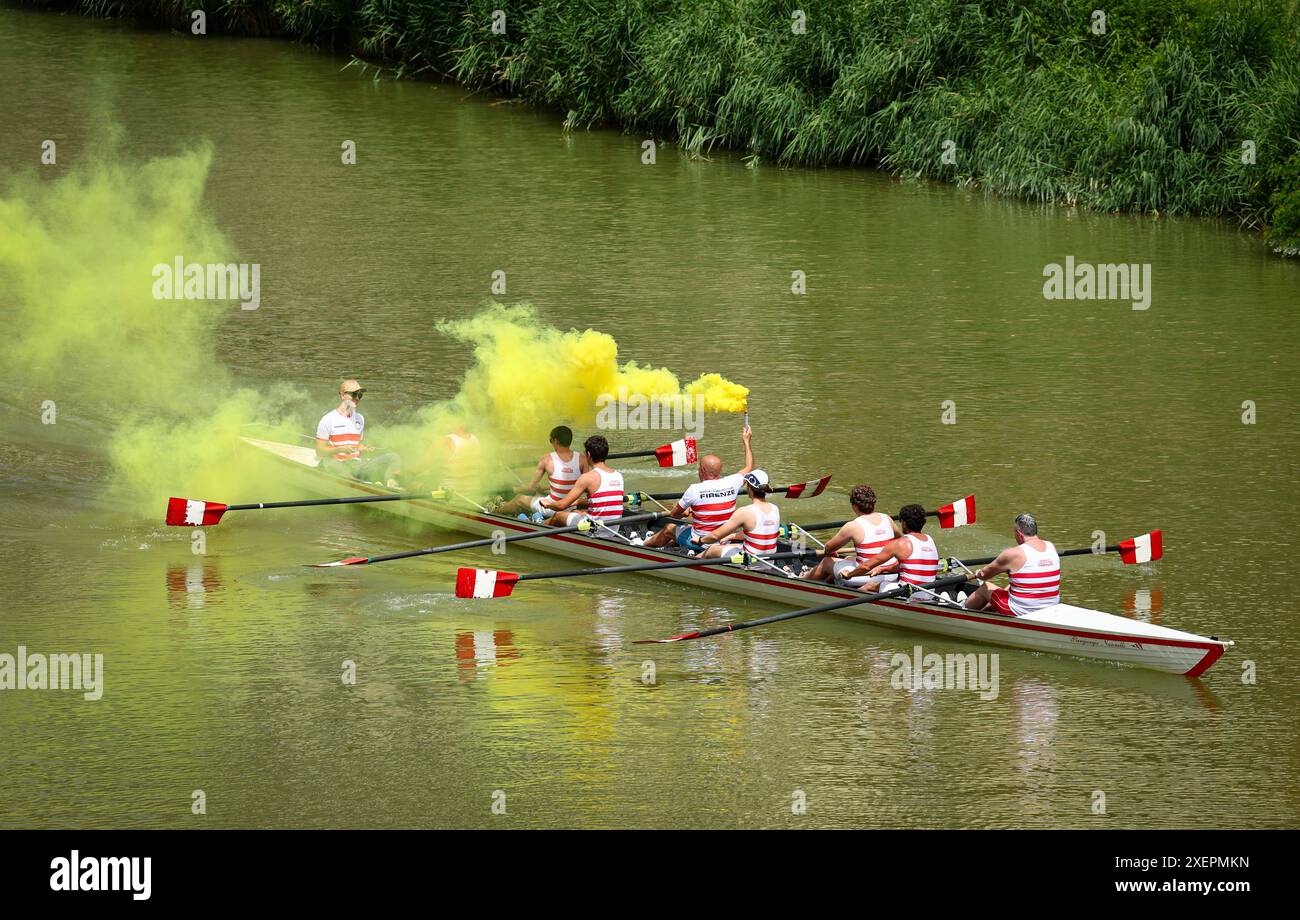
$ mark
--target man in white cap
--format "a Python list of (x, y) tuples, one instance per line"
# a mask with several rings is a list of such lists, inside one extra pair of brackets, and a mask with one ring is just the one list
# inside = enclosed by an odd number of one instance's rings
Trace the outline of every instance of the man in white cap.
[(703, 555), (713, 557), (724, 555), (728, 550), (722, 543), (743, 540), (743, 548), (746, 553), (755, 556), (770, 555), (776, 551), (780, 522), (779, 508), (765, 497), (771, 493), (768, 474), (760, 469), (754, 469), (742, 477), (751, 504), (737, 509), (724, 523), (700, 538), (699, 543), (709, 545)]

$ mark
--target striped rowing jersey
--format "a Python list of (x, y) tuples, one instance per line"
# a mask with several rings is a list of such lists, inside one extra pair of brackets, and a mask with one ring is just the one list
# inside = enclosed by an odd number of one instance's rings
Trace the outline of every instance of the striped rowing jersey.
[(595, 471), (600, 479), (599, 485), (594, 492), (589, 493), (588, 498), (587, 512), (589, 516), (607, 523), (623, 516), (624, 482), (622, 473), (614, 470), (606, 470), (596, 467)]
[(756, 522), (754, 528), (745, 530), (743, 548), (745, 552), (755, 556), (770, 555), (776, 551), (778, 534), (780, 525), (780, 512), (778, 506), (766, 501), (762, 506), (757, 503), (751, 505), (756, 513)]
[(1060, 603), (1060, 562), (1056, 549), (1051, 542), (1044, 541), (1046, 549), (1041, 552), (1026, 544), (1020, 546), (1025, 556), (1025, 564), (1018, 570), (1010, 573), (1009, 602), (1012, 612), (1019, 616), (1038, 611)]
[(901, 562), (899, 580), (916, 585), (924, 585), (936, 579), (939, 563), (939, 557), (935, 543), (927, 534), (907, 533), (906, 537), (912, 544), (911, 556)]
[(688, 487), (679, 500), (679, 504), (692, 515), (694, 531), (698, 534), (708, 534), (728, 520), (736, 508), (738, 495), (743, 484), (743, 477), (738, 473), (712, 480), (697, 482)]
[(444, 484), (454, 487), (465, 488), (475, 484), (481, 459), (481, 444), (474, 434), (463, 436), (450, 432), (446, 437), (451, 442), (451, 451), (446, 460), (443, 475)]
[(563, 460), (556, 451), (552, 451), (549, 455), (552, 469), (548, 472), (549, 498), (557, 501), (564, 498), (572, 488), (576, 481), (581, 476), (581, 456), (578, 452), (573, 451), (568, 461)]
[(327, 441), (334, 447), (350, 445), (358, 449), (340, 451), (334, 454), (334, 459), (342, 461), (359, 459), (361, 454), (359, 448), (362, 440), (364, 427), (364, 418), (360, 412), (354, 411), (351, 416), (343, 416), (336, 408), (323, 416), (318, 425), (316, 438)]
[(857, 564), (864, 564), (880, 552), (883, 547), (897, 537), (890, 517), (880, 512), (874, 512), (858, 516), (852, 523), (855, 527), (852, 538), (854, 542), (856, 560)]

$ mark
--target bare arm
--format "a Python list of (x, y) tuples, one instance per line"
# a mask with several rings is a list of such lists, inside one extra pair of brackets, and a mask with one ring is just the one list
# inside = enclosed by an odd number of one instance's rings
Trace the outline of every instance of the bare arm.
[(549, 453), (540, 458), (536, 466), (533, 477), (523, 489), (523, 494), (528, 495), (536, 494), (543, 475), (550, 472), (549, 465)]
[(746, 521), (745, 508), (735, 510), (726, 522), (716, 528), (710, 533), (699, 538), (699, 542), (705, 544), (719, 542), (725, 537), (742, 530)]
[(896, 560), (900, 561), (904, 558), (901, 554), (904, 550), (903, 543), (909, 542), (899, 538), (885, 545), (877, 554), (848, 572), (841, 576), (846, 579), (865, 574), (871, 574), (877, 567), (881, 567)]
[(978, 570), (974, 575), (978, 580), (987, 581), (997, 576), (1011, 571), (1018, 562), (1023, 562), (1023, 552), (1017, 546), (1006, 549), (992, 562)]
[(755, 467), (755, 463), (752, 448), (752, 430), (746, 425), (742, 431), (742, 438), (744, 446), (745, 458), (745, 466), (738, 471), (741, 475), (751, 472)]
[(846, 522), (832, 538), (826, 542), (822, 556), (835, 556), (839, 550), (854, 538), (854, 532), (851, 526), (852, 522)]
[(599, 479), (592, 471), (581, 475), (565, 497), (557, 501), (546, 498), (542, 499), (542, 504), (556, 511), (564, 511), (571, 507), (582, 498), (589, 488), (594, 486), (593, 479)]

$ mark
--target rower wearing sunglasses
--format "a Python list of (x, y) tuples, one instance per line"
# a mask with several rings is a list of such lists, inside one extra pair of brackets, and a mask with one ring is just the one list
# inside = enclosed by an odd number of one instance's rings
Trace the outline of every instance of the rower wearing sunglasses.
[[(338, 407), (325, 414), (319, 422), (316, 434), (316, 450), (326, 466), (358, 480), (383, 483), (392, 488), (397, 488), (396, 478), (400, 468), (400, 459), (396, 453), (375, 453), (375, 448), (362, 443), (365, 419), (356, 407), (366, 392), (356, 379), (345, 379), (340, 385)], [(368, 457), (363, 454), (375, 454)]]

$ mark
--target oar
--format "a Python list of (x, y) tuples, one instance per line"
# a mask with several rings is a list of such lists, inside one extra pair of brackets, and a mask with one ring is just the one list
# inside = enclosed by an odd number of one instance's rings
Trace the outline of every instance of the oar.
[[(1155, 530), (1147, 533), (1098, 550), (1091, 547), (1079, 548), (1058, 551), (1058, 557), (1066, 557), (1095, 554), (1099, 555), (1119, 552), (1124, 564), (1129, 565), (1157, 561), (1163, 557), (1162, 530)], [(993, 556), (977, 559), (961, 560), (962, 564), (968, 566), (982, 566), (993, 562), (997, 557)]]
[[(580, 524), (525, 533), (499, 538), (488, 538), (378, 556), (362, 557), (351, 557), (333, 562), (307, 565), (307, 567), (331, 567), (366, 564), (427, 555), (431, 555), (503, 543), (517, 542), (577, 532), (587, 532), (597, 527), (592, 522), (585, 520)], [(669, 518), (658, 512), (621, 517), (614, 523), (622, 524), (661, 519), (681, 523), (678, 519)]]
[(705, 630), (682, 634), (664, 639), (635, 640), (634, 644), (665, 644), (708, 637), (844, 608), (899, 596), (914, 591), (938, 589), (963, 583), (967, 580), (966, 575), (955, 575), (941, 578), (923, 585), (901, 584), (889, 590), (846, 599), (817, 606), (788, 612), (754, 620), (730, 624)]
[(353, 496), (334, 498), (237, 504), (228, 504), (174, 497), (169, 498), (164, 522), (171, 526), (210, 526), (218, 523), (227, 511), (257, 510), (390, 501), (422, 499), (446, 499), (446, 493), (443, 489), (425, 492)]
[[(656, 571), (669, 569), (746, 563), (746, 558), (756, 558), (741, 551), (730, 555), (708, 558), (697, 558), (678, 561), (647, 563), (525, 574), (494, 570), (458, 568), (455, 591), (458, 598), (488, 598), (509, 596), (517, 583), (531, 580), (608, 575), (635, 572)], [(760, 557), (767, 561), (795, 558), (809, 555), (808, 553), (786, 552)]]
[[(829, 474), (821, 478), (802, 483), (774, 488), (772, 492), (782, 492), (787, 494), (787, 498), (791, 499), (815, 497), (822, 492), (833, 477)], [(645, 500), (666, 501), (680, 498), (686, 493), (682, 492), (668, 493), (653, 493), (636, 492), (625, 495), (625, 502), (635, 504)]]
[[(971, 495), (966, 498), (934, 510), (925, 512), (928, 517), (939, 517), (941, 529), (949, 529), (976, 523), (975, 495)], [(837, 529), (849, 521), (838, 521), (810, 524), (791, 525), (806, 531)]]
[(686, 465), (697, 462), (697, 447), (696, 438), (689, 436), (683, 439), (649, 450), (607, 454), (607, 459), (622, 459), (652, 456), (656, 458), (660, 467), (672, 467)]

